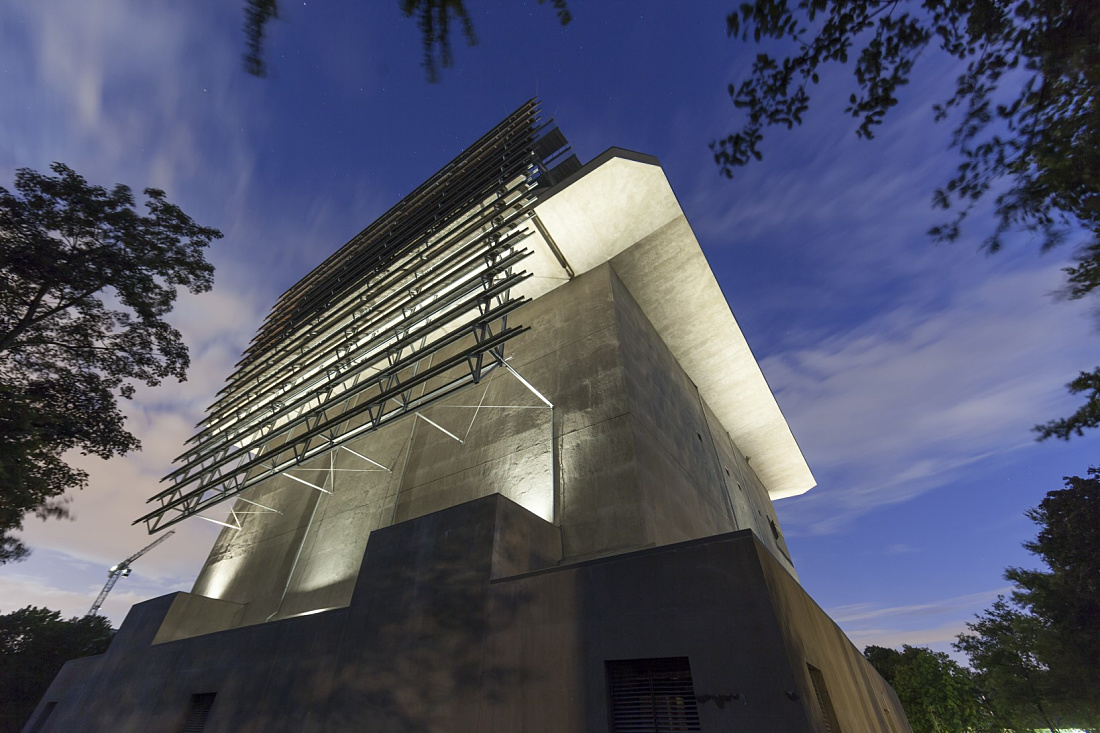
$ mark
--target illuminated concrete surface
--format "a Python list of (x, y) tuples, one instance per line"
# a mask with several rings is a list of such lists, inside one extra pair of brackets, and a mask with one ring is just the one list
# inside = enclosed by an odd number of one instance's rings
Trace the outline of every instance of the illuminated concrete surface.
[[(422, 412), (431, 422), (409, 418), (348, 444), (352, 451), (337, 451), (332, 468), (324, 457), (295, 473), (321, 485), (331, 476), (337, 489), (331, 494), (315, 491), (286, 476), (272, 478), (243, 497), (283, 512), (242, 514), (242, 528), (223, 531), (192, 592), (246, 606), (237, 623), (250, 624), (347, 604), (370, 531), (491, 493), (501, 493), (547, 520), (560, 520), (568, 560), (636, 549), (749, 527), (789, 567), (771, 498), (802, 493), (813, 479), (660, 169), (642, 155), (635, 161), (614, 150), (581, 170), (536, 207), (537, 216), (577, 275), (571, 281), (538, 234), (533, 278), (526, 285), (533, 300), (514, 314), (515, 320), (532, 328), (507, 347), (513, 368), (555, 405), (558, 466), (554, 468), (550, 411), (512, 375), (500, 369), (487, 381)], [(593, 223), (602, 210), (608, 226)], [(256, 509), (238, 503), (241, 513)]]
[[(740, 449), (752, 458), (755, 471), (773, 499), (797, 495), (811, 489), (816, 483), (744, 337), (656, 158), (612, 147), (587, 165), (538, 204), (534, 211), (576, 274), (610, 261), (671, 352)], [(548, 277), (533, 280), (532, 288), (552, 286), (562, 274), (546, 256), (539, 262), (551, 262), (542, 273)]]
[(331, 474), (325, 458), (296, 473), (320, 484), (335, 478), (332, 494), (312, 490), (285, 476), (267, 481), (243, 497), (282, 511), (242, 514), (242, 528), (224, 530), (195, 584), (193, 594), (240, 604), (242, 613), (218, 618), (234, 625), (245, 625), (348, 604), (371, 531), (497, 492), (551, 523), (557, 510), (566, 561), (688, 540), (748, 528), (793, 572), (771, 502), (754, 470), (660, 338), (610, 263), (604, 263), (521, 308), (514, 317), (532, 328), (508, 345), (513, 369), (555, 405), (558, 468), (554, 468), (550, 410), (510, 372), (499, 369), (486, 381), (423, 411), (426, 420), (408, 418), (350, 443), (349, 450), (336, 452)]
[[(842, 731), (908, 731), (893, 693), (798, 584), (771, 500), (811, 489), (812, 476), (659, 166), (649, 157), (613, 149), (545, 192), (534, 208), (526, 302), (508, 317), (530, 329), (506, 342), (506, 362), (469, 386), (242, 492), (191, 593), (178, 593), (135, 606), (106, 655), (67, 664), (37, 710), (45, 731), (179, 731), (192, 695), (217, 692), (208, 731), (608, 731), (607, 660), (688, 657), (703, 730), (824, 731), (809, 670), (821, 671)], [(457, 343), (426, 358), (444, 365), (464, 348)]]

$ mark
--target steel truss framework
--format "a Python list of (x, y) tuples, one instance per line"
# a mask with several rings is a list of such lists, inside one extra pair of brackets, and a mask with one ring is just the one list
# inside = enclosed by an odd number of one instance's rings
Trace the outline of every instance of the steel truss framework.
[(555, 179), (549, 164), (569, 151), (559, 131), (540, 121), (538, 101), (532, 99), (324, 262), (279, 299), (170, 474), (162, 480), (172, 485), (147, 500), (158, 507), (138, 519), (153, 533), (229, 499), (279, 473), (314, 488), (321, 488), (286, 472), (360, 437), (475, 383), (505, 362), (504, 344), (528, 328), (508, 322), (508, 316), (526, 301), (511, 290), (531, 275), (517, 268), (531, 252), (523, 246), (536, 186)]

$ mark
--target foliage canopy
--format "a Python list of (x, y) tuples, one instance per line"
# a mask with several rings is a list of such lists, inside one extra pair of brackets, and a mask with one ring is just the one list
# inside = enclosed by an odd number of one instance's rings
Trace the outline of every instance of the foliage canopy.
[(75, 658), (103, 653), (107, 648), (113, 635), (109, 621), (101, 615), (62, 620), (58, 611), (30, 606), (8, 614), (0, 615), (0, 731), (19, 731), (64, 663)]
[(914, 733), (959, 733), (982, 730), (989, 716), (982, 703), (980, 692), (968, 672), (942, 652), (934, 652), (927, 648), (904, 645), (901, 651), (872, 645), (865, 648), (864, 655), (896, 692)]
[(968, 634), (960, 635), (955, 647), (967, 655), (981, 685), (1015, 727), (1073, 725), (1096, 726), (1100, 721), (1100, 468), (1092, 467), (1086, 477), (1065, 477), (1065, 488), (1049, 492), (1038, 507), (1027, 513), (1040, 527), (1038, 537), (1024, 546), (1043, 560), (1050, 570), (1007, 569), (1005, 576), (1017, 585), (1010, 600), (1001, 597), (970, 625)]
[[(963, 220), (987, 194), (993, 196), (995, 225), (982, 246), (993, 253), (1002, 247), (1007, 232), (1023, 229), (1039, 236), (1043, 250), (1062, 243), (1071, 231), (1083, 229), (1091, 234), (1067, 272), (1066, 295), (1076, 300), (1100, 287), (1100, 4), (1092, 0), (756, 0), (744, 3), (726, 19), (729, 36), (784, 45), (794, 52), (780, 59), (764, 52), (757, 54), (748, 78), (727, 88), (735, 106), (746, 113), (742, 129), (710, 144), (721, 173), (731, 178), (735, 168), (762, 158), (761, 145), (766, 127), (800, 125), (811, 104), (810, 91), (828, 64), (853, 62), (854, 88), (845, 111), (857, 121), (857, 136), (871, 138), (889, 110), (897, 104), (899, 90), (910, 81), (917, 58), (931, 46), (964, 65), (949, 96), (934, 108), (936, 120), (954, 119), (952, 143), (961, 159), (954, 175), (932, 196), (935, 207), (955, 210), (952, 218), (929, 232), (938, 240), (956, 240)], [(1036, 427), (1041, 438), (1069, 436), (1100, 424), (1100, 369), (1082, 373), (1070, 386), (1074, 393), (1090, 391), (1088, 402), (1071, 417)]]
[[(415, 18), (421, 37), (423, 52), (423, 65), (429, 81), (436, 82), (440, 77), (440, 69), (452, 67), (453, 63), (453, 52), (451, 42), (451, 31), (456, 25), (461, 27), (463, 35), (469, 45), (476, 45), (477, 38), (472, 20), (465, 6), (465, 0), (397, 0), (402, 12), (406, 17)], [(245, 69), (254, 76), (263, 77), (267, 75), (267, 66), (264, 60), (264, 41), (269, 22), (279, 16), (279, 0), (246, 0), (244, 28), (246, 38)], [(554, 8), (559, 21), (563, 26), (573, 20), (566, 0), (538, 0), (539, 4), (550, 3)]]
[(992, 698), (1010, 728), (1026, 730), (1042, 726), (1054, 731), (1059, 727), (1055, 720), (1059, 717), (1055, 700), (1057, 691), (1038, 652), (1039, 637), (1043, 630), (1041, 620), (1012, 606), (1004, 597), (998, 597), (994, 604), (968, 626), (970, 633), (960, 635), (954, 645), (957, 650), (966, 654), (981, 686)]
[[(831, 62), (847, 63), (852, 54), (857, 91), (851, 94), (846, 112), (858, 121), (857, 134), (868, 139), (897, 100), (898, 89), (908, 83), (918, 57), (930, 44), (966, 64), (949, 97), (934, 108), (937, 121), (959, 113), (952, 140), (963, 159), (953, 177), (933, 198), (940, 208), (960, 207), (953, 221), (932, 233), (948, 240), (958, 236), (960, 224), (976, 202), (999, 183), (1008, 185), (995, 199), (998, 225), (984, 243), (990, 251), (1002, 247), (1004, 234), (1020, 226), (1042, 233), (1045, 247), (1059, 243), (1065, 234), (1059, 225), (1081, 224), (1100, 236), (1100, 99), (1095, 95), (1100, 82), (1100, 6), (1090, 0), (803, 0), (755, 0), (727, 17), (728, 34), (742, 38), (787, 40), (797, 46), (797, 53), (779, 60), (766, 53), (757, 54), (749, 79), (729, 88), (734, 105), (747, 111), (747, 121), (740, 131), (712, 144), (716, 161), (725, 175), (732, 176), (734, 168), (763, 156), (759, 148), (765, 126), (800, 124), (810, 102), (809, 87), (819, 82), (819, 69)], [(1090, 291), (1097, 281), (1077, 283)]]
[(1026, 548), (1044, 561), (1050, 571), (1009, 568), (1004, 577), (1017, 585), (1012, 600), (1043, 621), (1039, 655), (1049, 669), (1049, 675), (1062, 696), (1071, 699), (1100, 719), (1100, 467), (1090, 467), (1087, 477), (1065, 476), (1065, 488), (1049, 492), (1039, 505), (1028, 512), (1028, 517), (1041, 527), (1036, 539), (1025, 544)]
[(902, 651), (874, 646), (866, 647), (864, 655), (895, 690), (915, 733), (958, 731), (1031, 731), (1039, 728), (1100, 727), (1100, 468), (1089, 468), (1088, 477), (1065, 477), (1065, 488), (1049, 492), (1039, 506), (1027, 514), (1041, 528), (1036, 539), (1024, 545), (1044, 561), (1050, 570), (1007, 569), (1006, 577), (1017, 585), (1010, 599), (1001, 596), (956, 639), (955, 649), (966, 654), (972, 671), (963, 669), (945, 655), (925, 648), (903, 646)]
[(87, 473), (66, 464), (62, 453), (73, 448), (105, 459), (139, 448), (139, 440), (126, 431), (116, 398), (131, 398), (137, 381), (154, 386), (167, 377), (184, 380), (189, 357), (179, 332), (165, 321), (181, 286), (196, 293), (211, 289), (214, 268), (204, 259), (204, 247), (222, 235), (217, 230), (197, 225), (158, 189), (145, 189), (147, 214), (136, 212), (130, 188), (119, 184), (110, 191), (90, 184), (62, 163), (53, 164), (54, 177), (23, 168), (16, 173), (14, 193), (0, 189), (0, 564), (26, 555), (26, 546), (8, 533), (21, 528), (25, 513), (34, 511), (41, 518), (66, 516), (62, 493), (86, 485)]

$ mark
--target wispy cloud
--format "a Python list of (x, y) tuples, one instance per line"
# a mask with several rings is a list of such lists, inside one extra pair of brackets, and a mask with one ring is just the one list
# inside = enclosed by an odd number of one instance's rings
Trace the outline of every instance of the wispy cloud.
[(846, 630), (847, 635), (854, 645), (861, 649), (869, 645), (891, 648), (899, 648), (903, 645), (929, 647), (935, 651), (943, 651), (954, 657), (961, 663), (966, 663), (962, 656), (953, 652), (950, 645), (957, 639), (958, 635), (966, 631), (965, 621), (958, 620), (948, 622), (932, 627), (908, 630), (902, 630), (886, 628)]
[(1055, 266), (1040, 269), (1004, 271), (968, 289), (956, 291), (939, 303), (920, 303), (884, 313), (846, 332), (798, 336), (808, 346), (765, 358), (763, 367), (811, 465), (815, 468), (822, 486), (804, 497), (783, 502), (788, 528), (819, 533), (839, 531), (849, 520), (883, 505), (902, 502), (942, 485), (968, 467), (986, 459), (1033, 448), (1032, 424), (1071, 408), (1063, 384), (1095, 356), (1088, 310), (1079, 304), (1055, 302), (1047, 295), (1059, 285), (1061, 274)]
[(827, 609), (828, 613), (844, 630), (852, 642), (859, 648), (869, 645), (897, 648), (903, 645), (927, 646), (936, 651), (946, 652), (960, 662), (965, 663), (965, 658), (950, 647), (958, 635), (967, 631), (966, 621), (990, 605), (997, 596), (1008, 594), (1011, 590), (1010, 586), (990, 590), (954, 596), (927, 603), (887, 606), (869, 603), (848, 604)]
[(890, 618), (895, 624), (912, 625), (913, 619), (920, 619), (977, 607), (983, 607), (994, 600), (997, 596), (1009, 593), (1013, 587), (1006, 586), (997, 589), (955, 596), (928, 603), (884, 607), (868, 603), (849, 604), (831, 608), (828, 612), (831, 618), (838, 623), (855, 627), (872, 620), (880, 621)]
[[(135, 400), (122, 402), (127, 428), (142, 440), (142, 451), (107, 461), (72, 453), (66, 458), (90, 474), (88, 489), (72, 494), (70, 507), (75, 521), (26, 520), (23, 539), (32, 549), (31, 558), (0, 574), (0, 595), (7, 605), (46, 605), (67, 615), (85, 612), (105, 580), (105, 570), (152, 541), (143, 526), (131, 526), (132, 520), (150, 510), (145, 499), (165, 486), (160, 483), (233, 366), (264, 311), (264, 304), (219, 285), (213, 293), (183, 297), (171, 317), (191, 348), (192, 360), (188, 382), (139, 389)], [(193, 520), (175, 526), (176, 535), (135, 564), (134, 573), (119, 583), (103, 610), (117, 624), (133, 602), (175, 590), (188, 590), (218, 532), (217, 526)]]
[[(22, 564), (14, 570), (6, 570), (2, 578), (3, 597), (0, 606), (0, 615), (28, 606), (44, 607), (60, 612), (63, 618), (82, 616), (88, 611), (107, 578), (103, 568), (86, 566), (82, 575), (74, 572), (81, 564), (61, 554), (57, 554), (44, 565), (52, 570), (48, 576), (26, 571)], [(135, 565), (134, 574), (118, 582), (99, 612), (111, 618), (116, 627), (133, 604), (179, 589), (181, 577), (151, 577), (146, 565)]]
[[(144, 3), (126, 1), (104, 5), (58, 0), (54, 2), (6, 5), (0, 15), (9, 42), (0, 55), (6, 69), (5, 82), (22, 105), (5, 104), (0, 119), (14, 146), (0, 148), (0, 167), (6, 180), (17, 165), (43, 169), (53, 160), (64, 160), (94, 183), (160, 187), (196, 219), (237, 234), (211, 249), (220, 273), (215, 291), (201, 296), (183, 295), (170, 319), (180, 329), (192, 352), (188, 383), (140, 389), (135, 400), (122, 402), (128, 429), (142, 439), (144, 451), (106, 462), (74, 453), (68, 458), (91, 475), (88, 489), (71, 496), (74, 521), (41, 521), (28, 516), (22, 538), (33, 548), (30, 561), (4, 568), (0, 589), (6, 608), (34, 603), (61, 609), (66, 615), (85, 612), (105, 579), (105, 570), (151, 541), (144, 529), (130, 522), (148, 509), (145, 504), (231, 368), (274, 295), (271, 281), (255, 277), (255, 259), (245, 266), (252, 241), (272, 232), (246, 206), (255, 157), (241, 126), (247, 97), (211, 69), (236, 66), (236, 48), (197, 22), (190, 6), (148, 8)], [(121, 582), (105, 608), (117, 623), (130, 602), (189, 585), (217, 531), (202, 523), (188, 523), (167, 543), (139, 561), (132, 576)], [(203, 208), (201, 201), (220, 203), (224, 209)], [(231, 36), (236, 22), (225, 26)], [(251, 281), (241, 273), (251, 268)]]
[[(1057, 262), (1016, 269), (1007, 254), (988, 261), (974, 257), (975, 241), (941, 249), (923, 235), (936, 218), (928, 199), (956, 162), (945, 150), (946, 128), (929, 131), (928, 101), (900, 105), (874, 144), (862, 143), (836, 121), (847, 95), (823, 84), (801, 132), (771, 136), (766, 161), (730, 184), (717, 176), (705, 143), (732, 130), (730, 102), (722, 89), (746, 64), (709, 77), (714, 56), (685, 52), (676, 85), (657, 79), (633, 56), (586, 56), (580, 47), (606, 49), (606, 28), (622, 24), (609, 10), (606, 27), (572, 24), (572, 51), (544, 67), (541, 89), (569, 137), (592, 155), (615, 143), (659, 154), (735, 310), (822, 486), (780, 506), (788, 532), (835, 532), (861, 513), (920, 495), (985, 461), (1030, 448), (1029, 425), (1068, 405), (1060, 385), (1096, 359), (1084, 309), (1045, 298), (1058, 283)], [(29, 521), (25, 536), (36, 552), (29, 561), (0, 572), (0, 598), (55, 603), (68, 614), (84, 612), (104, 580), (104, 570), (151, 540), (141, 528), (131, 527), (275, 296), (408, 190), (388, 190), (393, 179), (410, 189), (458, 147), (480, 134), (467, 110), (477, 109), (488, 125), (539, 86), (523, 71), (491, 91), (460, 77), (462, 71), (499, 72), (499, 57), (487, 57), (494, 35), (462, 61), (446, 85), (425, 86), (421, 77), (363, 73), (364, 64), (416, 64), (416, 51), (397, 59), (388, 21), (339, 25), (345, 10), (308, 3), (273, 29), (283, 77), (261, 83), (240, 74), (239, 4), (90, 3), (80, 0), (0, 3), (0, 60), (8, 104), (0, 105), (0, 173), (7, 182), (13, 169), (63, 160), (98, 184), (159, 185), (194, 218), (227, 234), (210, 252), (219, 272), (214, 293), (182, 298), (173, 317), (192, 350), (189, 382), (142, 391), (126, 407), (130, 428), (143, 439), (144, 452), (111, 462), (75, 457), (91, 473), (91, 488), (74, 496), (75, 523)], [(116, 590), (107, 608), (117, 622), (128, 601), (188, 586), (217, 529), (189, 521), (172, 540), (146, 556)], [(867, 608), (858, 634), (945, 636), (947, 625), (926, 614), (921, 626), (894, 623), (901, 618)], [(724, 6), (692, 19), (692, 51), (717, 44), (731, 60), (737, 53), (722, 33)], [(661, 5), (663, 15), (632, 28), (642, 38), (686, 14)], [(924, 67), (905, 94), (919, 97), (939, 80)], [(532, 45), (540, 59), (556, 59), (557, 45)], [(513, 54), (511, 31), (499, 43)], [(311, 27), (313, 13), (331, 14)]]
[[(198, 296), (183, 293), (169, 319), (181, 332), (192, 356), (187, 382), (139, 389), (134, 400), (122, 402), (128, 429), (142, 440), (143, 451), (107, 462), (74, 453), (68, 458), (91, 475), (88, 488), (71, 496), (74, 521), (41, 521), (28, 516), (22, 538), (33, 549), (31, 558), (0, 573), (0, 595), (7, 605), (48, 604), (68, 614), (84, 613), (105, 579), (105, 569), (152, 541), (145, 529), (130, 522), (150, 509), (145, 500), (164, 486), (161, 482), (278, 294), (400, 197), (366, 181), (272, 179), (271, 151), (256, 148), (268, 122), (250, 108), (262, 104), (270, 88), (240, 73), (239, 6), (154, 6), (131, 0), (104, 5), (70, 0), (0, 6), (0, 25), (6, 30), (0, 56), (8, 92), (22, 103), (0, 106), (0, 126), (10, 133), (11, 146), (0, 146), (0, 175), (9, 180), (15, 167), (26, 166), (42, 170), (53, 160), (64, 160), (93, 183), (159, 187), (200, 223), (220, 228), (226, 236), (211, 247), (208, 257), (217, 267), (215, 290)], [(214, 525), (192, 520), (175, 526), (176, 535), (135, 564), (134, 574), (120, 582), (104, 609), (117, 624), (133, 601), (179, 589), (188, 590), (219, 530)]]
[[(826, 82), (803, 128), (792, 133), (773, 131), (765, 151), (767, 165), (749, 165), (731, 185), (716, 182), (713, 167), (697, 165), (679, 174), (689, 184), (680, 195), (713, 266), (723, 271), (723, 288), (820, 485), (807, 494), (779, 504), (789, 534), (842, 532), (855, 518), (886, 505), (906, 502), (958, 479), (985, 462), (1016, 458), (1036, 449), (1030, 429), (1037, 422), (1073, 411), (1064, 386), (1078, 371), (1096, 364), (1094, 322), (1086, 305), (1050, 297), (1062, 285), (1065, 250), (1041, 259), (1026, 236), (1015, 236), (1009, 251), (987, 258), (977, 253), (984, 227), (992, 226), (987, 203), (975, 211), (959, 243), (936, 246), (925, 233), (945, 215), (930, 208), (931, 192), (949, 176), (958, 160), (948, 148), (950, 127), (932, 125), (930, 111), (949, 66), (931, 64), (906, 91), (907, 102), (899, 106), (871, 144), (858, 140), (839, 123), (844, 114), (830, 100), (846, 99), (836, 82)], [(714, 114), (714, 135), (730, 126), (727, 115)], [(762, 281), (760, 263), (765, 263), (774, 276)]]

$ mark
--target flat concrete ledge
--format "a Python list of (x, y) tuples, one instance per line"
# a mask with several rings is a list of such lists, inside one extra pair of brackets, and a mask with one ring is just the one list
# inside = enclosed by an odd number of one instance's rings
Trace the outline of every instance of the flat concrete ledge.
[(153, 645), (235, 628), (239, 625), (245, 610), (245, 605), (183, 592), (175, 594), (171, 605), (153, 640)]
[[(643, 548), (627, 552), (605, 555), (562, 564), (552, 567), (537, 569), (506, 577), (495, 577), (489, 582), (498, 583), (522, 580), (559, 571), (577, 570), (593, 566), (614, 563), (620, 561), (628, 562), (649, 556), (717, 543), (738, 542), (754, 542), (760, 544), (759, 540), (749, 528), (707, 537), (694, 539), (676, 543)], [(761, 545), (764, 552), (769, 552)]]
[(654, 166), (660, 168), (660, 161), (656, 156), (616, 146), (612, 146), (596, 156), (570, 175), (547, 190), (537, 192), (539, 203), (544, 202), (614, 158), (618, 158)]
[[(371, 536), (352, 604), (346, 608), (153, 644), (160, 626), (188, 607), (233, 616), (233, 607), (177, 593), (135, 606), (106, 655), (67, 665), (38, 708), (57, 703), (41, 732), (134, 733), (181, 730), (193, 694), (217, 693), (205, 730), (209, 733), (275, 732), (470, 733), (538, 731), (599, 733), (609, 728), (606, 665), (609, 660), (688, 657), (703, 730), (748, 730), (781, 733), (815, 733), (821, 729), (807, 664), (823, 672), (843, 730), (887, 732), (890, 711), (895, 733), (907, 731), (897, 700), (850, 643), (748, 529), (564, 565), (554, 564), (561, 547), (557, 528), (501, 495), (491, 495), (388, 527)], [(708, 701), (736, 693), (736, 704), (719, 707)], [(168, 629), (197, 628), (178, 621)]]

